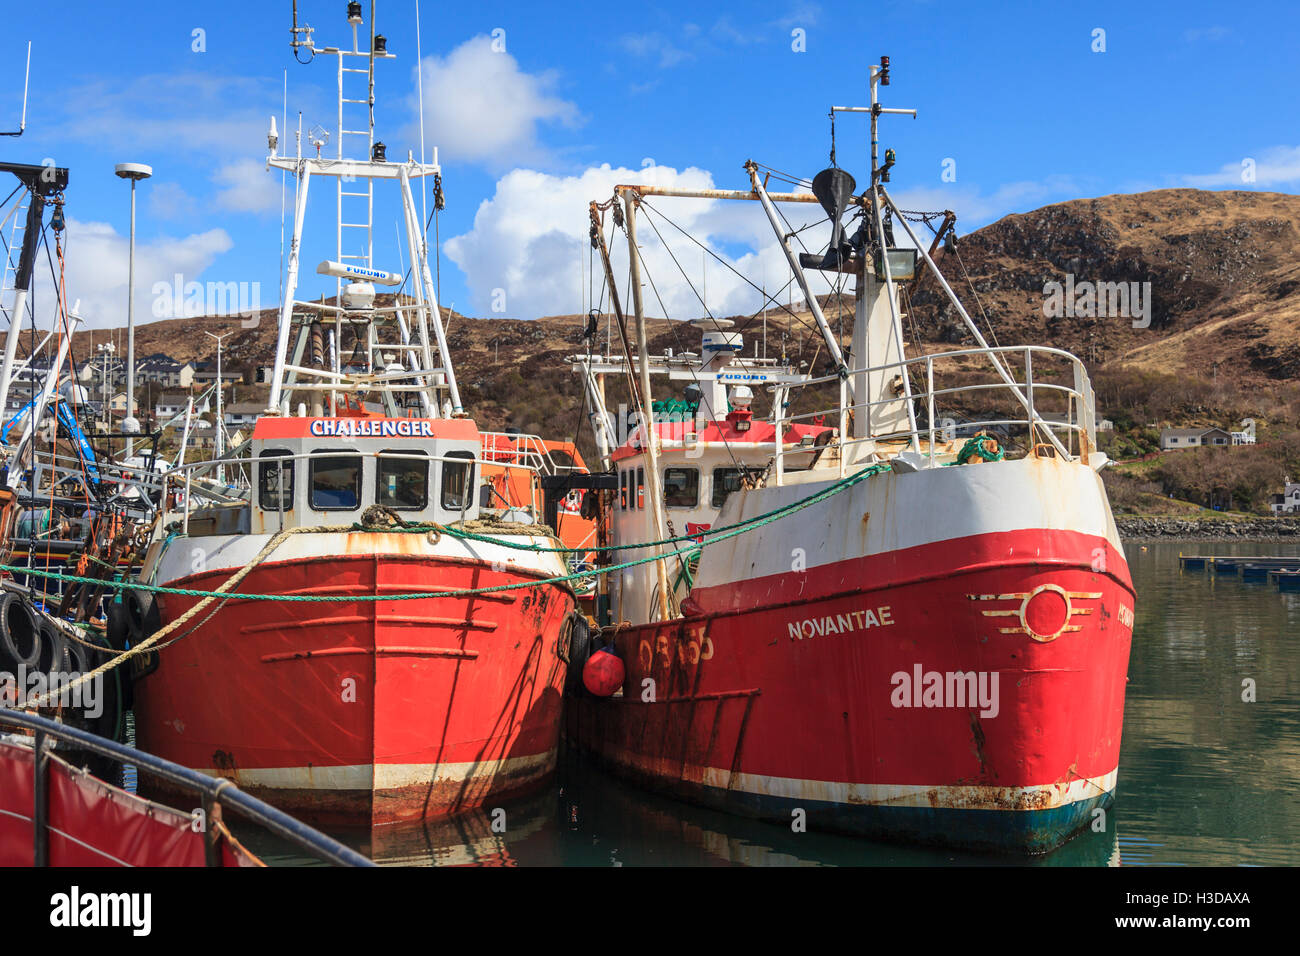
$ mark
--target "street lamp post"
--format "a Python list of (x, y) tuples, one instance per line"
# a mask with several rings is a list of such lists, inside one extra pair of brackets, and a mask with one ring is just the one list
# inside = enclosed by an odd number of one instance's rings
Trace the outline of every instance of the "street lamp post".
[[(135, 368), (133, 302), (134, 298), (134, 262), (136, 207), (136, 182), (152, 176), (152, 168), (148, 165), (133, 163), (122, 163), (115, 167), (116, 176), (131, 181), (131, 201), (130, 244), (128, 276), (127, 407), (123, 425), (124, 432), (138, 431), (139, 424), (135, 416), (135, 398), (134, 394)], [(126, 457), (133, 453), (133, 440), (127, 439)]]
[[(222, 340), (232, 334), (228, 332), (218, 335), (208, 332), (203, 333), (216, 340), (217, 344), (216, 412), (215, 419), (215, 434), (216, 456), (219, 463), (224, 456), (224, 425), (222, 397), (223, 393), (222, 364)], [(224, 462), (219, 464), (217, 470), (217, 481), (224, 484)]]

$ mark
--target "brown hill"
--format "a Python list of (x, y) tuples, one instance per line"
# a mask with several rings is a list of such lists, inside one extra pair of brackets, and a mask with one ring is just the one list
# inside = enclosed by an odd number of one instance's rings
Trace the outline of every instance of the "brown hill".
[[(977, 322), (990, 321), (1001, 344), (1049, 344), (1076, 352), (1110, 383), (1146, 382), (1139, 411), (1131, 389), (1098, 390), (1104, 417), (1129, 412), (1136, 423), (1228, 420), (1230, 416), (1263, 415), (1290, 407), (1300, 369), (1300, 197), (1278, 193), (1175, 189), (1064, 202), (1005, 218), (959, 239), (956, 253), (939, 252), (941, 268)], [(582, 431), (580, 383), (563, 358), (581, 350), (582, 315), (535, 319), (475, 319), (456, 314), (447, 329), (466, 406), (487, 428), (513, 427), (564, 438)], [(180, 360), (206, 361), (215, 357), (215, 343), (201, 333), (231, 331), (223, 355), (232, 368), (269, 364), (275, 341), (275, 314), (266, 310), (255, 327), (243, 328), (239, 319), (205, 318), (151, 322), (137, 328), (137, 355), (164, 352)], [(1044, 285), (1064, 281), (1068, 273), (1077, 282), (1150, 282), (1151, 326), (1137, 329), (1128, 317), (1046, 317)], [(960, 321), (931, 277), (923, 280), (913, 298), (908, 330), (921, 349), (968, 340)], [(825, 371), (826, 356), (807, 313), (791, 317), (773, 309), (768, 318), (767, 350)], [(697, 348), (698, 334), (680, 323), (650, 322), (651, 350)], [(1175, 373), (1190, 391), (1160, 405), (1147, 401)], [(1246, 404), (1214, 403), (1210, 382), (1231, 383)], [(1286, 391), (1266, 409), (1257, 408), (1243, 387)], [(739, 315), (750, 349), (761, 336), (759, 320)], [(91, 332), (79, 334), (75, 357), (91, 355)], [(851, 303), (826, 303), (833, 327)], [(113, 333), (122, 344), (122, 331), (92, 333), (96, 343)], [(606, 330), (602, 323), (597, 349), (605, 348)]]
[[(982, 303), (1003, 342), (1050, 343), (1094, 362), (1210, 378), (1215, 372), (1241, 380), (1300, 378), (1300, 197), (1281, 193), (1171, 189), (1066, 202), (1007, 217), (958, 240), (958, 256), (946, 255), (939, 262), (974, 315)], [(1129, 317), (1044, 316), (1045, 284), (1064, 281), (1068, 273), (1079, 282), (1151, 283), (1150, 328), (1135, 328)], [(931, 319), (940, 338), (958, 338), (958, 320), (933, 283), (924, 286), (915, 301), (917, 317)], [(962, 280), (963, 263), (978, 294), (977, 304)]]

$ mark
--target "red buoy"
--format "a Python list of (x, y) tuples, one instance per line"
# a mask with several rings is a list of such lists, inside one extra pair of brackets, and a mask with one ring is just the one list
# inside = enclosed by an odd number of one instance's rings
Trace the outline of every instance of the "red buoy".
[(583, 683), (587, 690), (595, 696), (608, 697), (615, 693), (623, 684), (625, 673), (624, 665), (621, 659), (607, 648), (602, 648), (589, 656), (583, 670)]

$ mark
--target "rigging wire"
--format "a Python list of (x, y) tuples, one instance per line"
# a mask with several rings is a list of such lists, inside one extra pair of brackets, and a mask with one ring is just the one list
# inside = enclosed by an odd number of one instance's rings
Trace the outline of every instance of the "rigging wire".
[[(643, 255), (638, 246), (636, 253), (662, 312), (669, 325), (669, 329), (678, 347), (679, 352), (688, 351), (683, 347), (677, 327), (678, 323), (672, 319), (662, 299)], [(734, 465), (741, 467), (731, 444), (725, 436), (721, 436), (722, 443)], [(688, 369), (695, 385), (703, 392), (703, 386), (694, 367), (688, 364)]]
[[(783, 311), (810, 331), (815, 331), (807, 322), (789, 307), (781, 303), (773, 296), (767, 295), (765, 291), (737, 269), (729, 262), (693, 236), (682, 227), (642, 198), (639, 205), (660, 217), (684, 236), (723, 265), (735, 275), (764, 297), (765, 304), (774, 304), (779, 311)], [(751, 316), (751, 323), (755, 317)]]

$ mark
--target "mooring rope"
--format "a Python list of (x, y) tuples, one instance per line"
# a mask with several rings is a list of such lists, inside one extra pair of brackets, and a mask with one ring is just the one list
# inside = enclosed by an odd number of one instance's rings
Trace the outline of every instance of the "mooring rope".
[[(678, 535), (654, 541), (615, 545), (593, 545), (575, 548), (563, 547), (553, 548), (501, 541), (491, 536), (477, 534), (454, 526), (437, 526), (438, 530), (458, 538), (497, 544), (507, 548), (545, 553), (571, 553), (610, 552), (658, 547), (692, 541), (698, 546), (709, 542), (698, 539), (723, 536), (734, 530), (759, 527), (825, 499), (868, 478), (892, 470), (890, 465), (878, 464), (868, 467), (835, 483), (808, 497), (733, 524), (706, 529), (690, 534)], [(411, 525), (404, 528), (388, 529), (396, 532), (421, 533), (430, 525)]]
[[(65, 687), (51, 690), (31, 701), (29, 706), (37, 708), (47, 705), (54, 697), (61, 697), (93, 679), (119, 666), (127, 660), (144, 652), (150, 647), (197, 615), (217, 598), (229, 592), (270, 555), (280, 543), (292, 534), (326, 530), (319, 527), (302, 527), (282, 530), (272, 537), (253, 559), (214, 591), (210, 593), (188, 610), (143, 641), (89, 672), (82, 675)], [(27, 568), (27, 572), (48, 577), (49, 572), (38, 572)], [(83, 581), (91, 581), (99, 579), (78, 578)], [(115, 586), (127, 582), (110, 582)]]
[[(0, 565), (0, 570), (77, 583), (89, 582), (111, 588), (198, 597), (202, 599), (174, 620), (143, 641), (75, 680), (66, 687), (50, 691), (29, 703), (33, 707), (40, 707), (154, 647), (164, 638), (198, 615), (217, 598), (262, 601), (289, 603), (329, 603), (395, 601), (470, 596), (562, 584), (699, 551), (705, 546), (697, 540), (700, 535), (676, 536), (661, 543), (691, 541), (690, 546), (615, 564), (532, 581), (447, 591), (417, 592), (388, 595), (300, 595), (236, 593), (232, 591), (285, 540), (293, 534), (347, 532), (357, 530), (356, 526), (306, 526), (282, 530), (274, 535), (252, 559), (215, 590), (177, 588), (126, 581), (112, 581), (12, 565)], [(750, 519), (720, 529), (710, 535), (716, 542), (732, 538), (820, 502), (860, 482), (890, 469), (888, 465), (873, 465), (834, 483), (814, 494)], [(438, 525), (437, 531), (505, 545), (500, 539), (456, 530), (450, 526)], [(388, 527), (382, 531), (432, 531), (432, 527)], [(662, 542), (648, 542), (624, 547), (653, 548)], [(571, 551), (575, 549), (536, 548), (540, 551)]]

